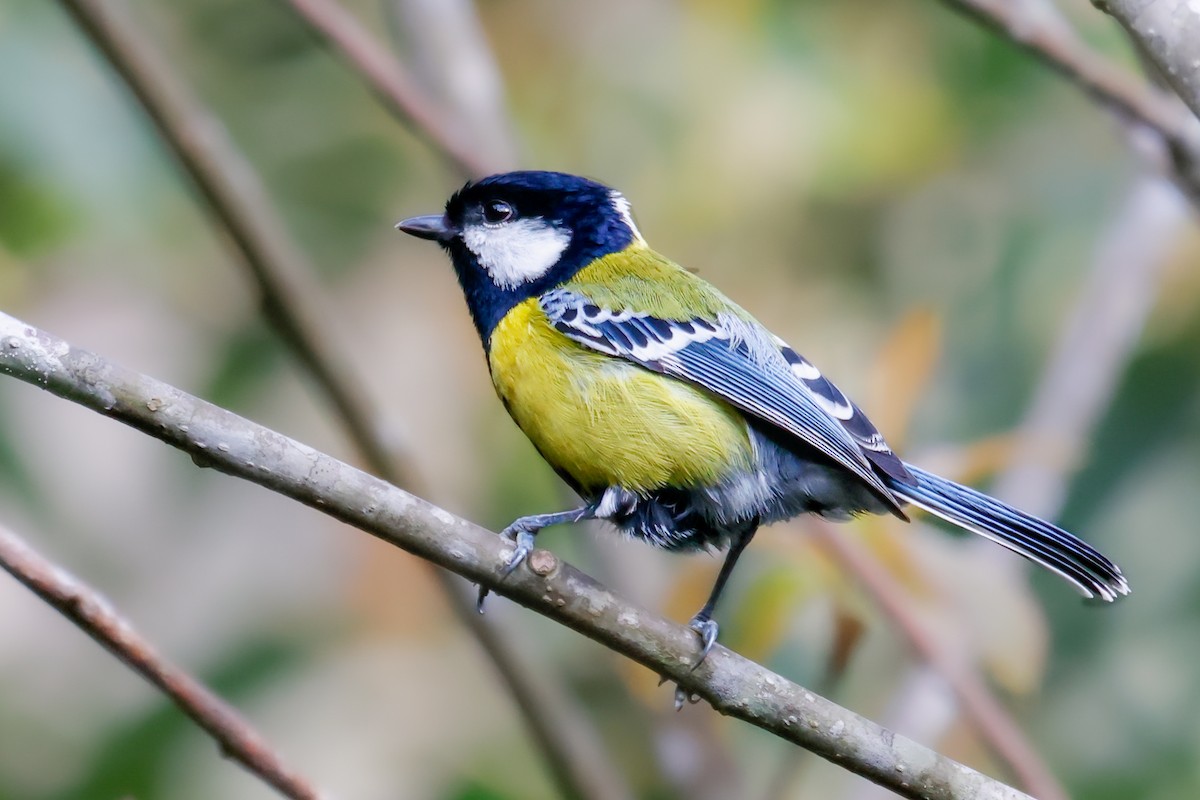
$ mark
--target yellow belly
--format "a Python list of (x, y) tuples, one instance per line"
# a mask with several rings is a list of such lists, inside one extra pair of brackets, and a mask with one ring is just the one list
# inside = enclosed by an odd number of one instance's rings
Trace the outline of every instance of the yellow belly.
[(630, 362), (591, 351), (571, 341), (553, 328), (534, 299), (515, 307), (496, 327), (490, 339), (489, 362), (494, 385), (513, 418), (551, 465), (570, 476), (585, 494), (596, 494), (611, 484), (638, 491), (664, 487), (699, 487), (715, 484), (733, 469), (750, 469), (753, 456), (745, 420), (732, 407), (693, 385), (653, 373)]

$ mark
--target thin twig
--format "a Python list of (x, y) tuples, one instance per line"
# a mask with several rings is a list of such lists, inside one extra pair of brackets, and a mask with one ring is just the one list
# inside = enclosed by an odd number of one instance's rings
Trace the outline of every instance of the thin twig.
[[(131, 22), (122, 3), (111, 0), (62, 0), (141, 102), (222, 227), (226, 229), (257, 286), (270, 321), (333, 402), (352, 439), (372, 469), (395, 484), (412, 488), (419, 486), (416, 472), (386, 441), (380, 417), (345, 354), (330, 335), (318, 293), (308, 277), (314, 272), (287, 234), (258, 177), (227, 136), (220, 122), (197, 102), (169, 64)], [(534, 738), (554, 780), (565, 795), (606, 800), (619, 800), (630, 795), (586, 717), (554, 678), (523, 667), (499, 620), (481, 620), (464, 588), (451, 575), (434, 570), (452, 609), (487, 653)]]
[(418, 87), (402, 64), (349, 13), (334, 0), (287, 0), (310, 28), (348, 62), (354, 72), (367, 83), (390, 111), (398, 116), (411, 131), (422, 138), (464, 175), (478, 177), (488, 174), (495, 165), (481, 158), (467, 143), (469, 137), (444, 114)]
[(389, 477), (405, 486), (415, 486), (416, 476), (392, 457), (385, 446), (380, 415), (363, 391), (349, 359), (335, 342), (317, 290), (309, 277), (316, 273), (287, 233), (259, 178), (229, 138), (222, 123), (195, 100), (167, 60), (136, 27), (125, 3), (114, 0), (59, 0), (129, 88), (153, 122), (221, 227), (228, 232), (241, 260), (257, 286), (265, 312), (285, 343), (301, 360), (334, 405), (363, 457), (373, 465), (396, 462)]
[(1051, 5), (1041, 2), (1001, 0), (940, 0), (945, 4), (980, 22), (1076, 85), (1087, 95), (1114, 112), (1123, 121), (1147, 128), (1161, 138), (1171, 161), (1173, 179), (1195, 204), (1200, 204), (1200, 129), (1196, 121), (1178, 101), (1115, 66), (1106, 58), (1088, 47), (1058, 15)]
[[(424, 113), (432, 109), (412, 88), (389, 54), (373, 42), (349, 15), (334, 3), (317, 0), (291, 0), (294, 6), (316, 28), (333, 41), (356, 67), (389, 102), (392, 107), (402, 111), (407, 122), (426, 132), (426, 136), (445, 151), (466, 171), (477, 174), (490, 170), (478, 164), (472, 166), (453, 155), (455, 150), (454, 140), (446, 133), (448, 129), (436, 121), (436, 116)], [(1146, 121), (1144, 112), (1153, 113), (1154, 109), (1113, 103), (1114, 107), (1126, 113), (1133, 109), (1132, 116)], [(1099, 75), (1104, 78), (1102, 70), (1084, 70), (1081, 74), (1084, 82)]]
[(997, 494), (1040, 516), (1056, 517), (1066, 496), (1066, 478), (1085, 453), (1092, 430), (1109, 405), (1147, 321), (1180, 230), (1192, 220), (1188, 207), (1164, 179), (1147, 175), (1131, 188), (1124, 204), (1098, 244), (1090, 270), (1039, 381), (1019, 429), (1020, 433), (1010, 464), (994, 487)]
[[(1047, 368), (1024, 424), (1024, 446), (996, 488), (997, 493), (1046, 516), (1053, 516), (1065, 493), (1063, 472), (1081, 450), (1096, 414), (1104, 407), (1146, 311), (1146, 292), (1156, 281), (1133, 264), (1147, 264), (1152, 271), (1158, 265), (1126, 254), (1126, 263), (1097, 264), (1092, 282), (1078, 305), (1069, 328)], [(1112, 65), (1107, 59), (1087, 47), (1049, 0), (942, 0), (946, 4), (975, 19), (1080, 87), (1084, 93), (1109, 109), (1130, 128), (1134, 145), (1145, 141), (1138, 129), (1153, 131), (1163, 143), (1173, 182), (1195, 205), (1200, 205), (1200, 142), (1196, 120), (1174, 99)], [(1021, 736), (1010, 739), (1018, 748), (1006, 757), (1017, 774), (1051, 775)], [(1098, 307), (1118, 310), (1122, 324), (1109, 327), (1107, 314), (1096, 312)], [(1095, 344), (1100, 350), (1094, 354), (1102, 363), (1097, 364), (1079, 348)], [(1035, 763), (1023, 766), (1011, 758), (1023, 759), (1021, 752), (1033, 756)], [(1157, 196), (1159, 211), (1169, 200), (1159, 188)], [(1023, 783), (1027, 788), (1042, 797), (1035, 784)], [(1095, 381), (1079, 380), (1079, 369)], [(1062, 790), (1055, 779), (1054, 790), (1062, 797)], [(1161, 242), (1154, 236), (1139, 241)]]
[(0, 371), (132, 426), (189, 454), (196, 463), (253, 482), (308, 505), (491, 589), (632, 659), (709, 702), (718, 712), (742, 719), (843, 766), (906, 797), (939, 800), (1026, 798), (1023, 794), (828, 701), (719, 645), (698, 667), (696, 635), (690, 628), (664, 619), (622, 599), (545, 550), (534, 551), (526, 566), (505, 577), (503, 571), (513, 547), (506, 540), (318, 451), (144, 375), (129, 371), (7, 315), (0, 314)]
[(168, 696), (181, 711), (212, 736), (222, 752), (286, 796), (295, 800), (316, 800), (322, 796), (309, 781), (287, 767), (265, 739), (234, 709), (185, 671), (168, 662), (96, 591), (44, 558), (13, 532), (0, 526), (0, 567), (71, 621), (120, 660)]
[(506, 110), (504, 83), (473, 0), (383, 0), (384, 10), (394, 37), (414, 77), (431, 96), (440, 98), (449, 113), (472, 133), (472, 148), (492, 173), (514, 168), (517, 150), (512, 133), (512, 125)]
[[(995, 494), (1043, 517), (1057, 516), (1068, 489), (1068, 477), (1087, 448), (1087, 438), (1112, 397), (1148, 315), (1178, 230), (1190, 220), (1187, 204), (1163, 178), (1147, 174), (1132, 188), (1122, 209), (1098, 245), (1091, 270), (1043, 372), (1024, 419), (1010, 464), (993, 487)], [(941, 684), (917, 679), (918, 690), (927, 693), (915, 700), (921, 708), (934, 704)], [(1019, 569), (1024, 564), (1019, 559), (997, 559), (994, 569)], [(1011, 754), (999, 753), (1010, 760), (1033, 751), (1027, 746)], [(872, 592), (900, 592), (897, 586), (878, 586)], [(1041, 798), (1046, 792), (1027, 782), (1024, 787)], [(990, 743), (990, 726), (979, 730)], [(924, 726), (922, 735), (933, 736), (933, 730)], [(980, 540), (978, 547), (991, 547), (990, 543)]]
[(1007, 763), (1023, 786), (1040, 800), (1066, 800), (1068, 796), (1011, 717), (994, 696), (977, 672), (954, 657), (918, 617), (895, 578), (854, 539), (825, 522), (818, 520), (812, 525), (820, 543), (835, 559), (860, 580), (863, 586), (881, 608), (900, 628), (916, 653), (950, 685), (963, 710), (972, 721), (990, 747)]

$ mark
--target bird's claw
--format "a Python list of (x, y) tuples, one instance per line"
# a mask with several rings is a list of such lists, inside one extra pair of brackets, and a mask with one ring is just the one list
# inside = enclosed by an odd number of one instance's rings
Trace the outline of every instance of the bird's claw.
[(677, 685), (675, 689), (674, 698), (674, 705), (676, 712), (681, 711), (685, 703), (689, 703), (693, 704), (697, 703), (700, 699), (699, 695), (689, 693), (681, 687)]
[(514, 571), (534, 550), (534, 534), (523, 530), (513, 533), (506, 530), (502, 535), (513, 540), (515, 544), (514, 550), (507, 563), (500, 573), (505, 578)]
[[(510, 527), (501, 532), (501, 536), (514, 542), (515, 546), (513, 551), (501, 572), (502, 579), (511, 574), (533, 552), (535, 538), (532, 532), (525, 530), (515, 530)], [(485, 601), (489, 593), (489, 589), (481, 584), (475, 610), (482, 615), (485, 610)]]
[(689, 622), (689, 626), (700, 635), (702, 645), (699, 657), (691, 669), (693, 671), (702, 664), (712, 649), (716, 642), (719, 630), (719, 624), (710, 618), (697, 616)]
[[(699, 657), (691, 668), (691, 672), (701, 665), (715, 644), (719, 633), (719, 624), (705, 615), (698, 615), (689, 622), (689, 627), (696, 631), (701, 640), (701, 649)], [(674, 704), (676, 711), (680, 711), (686, 703), (697, 703), (700, 699), (699, 695), (690, 693), (680, 686), (676, 685), (674, 696)], [(660, 686), (669, 679), (663, 675), (659, 683)]]

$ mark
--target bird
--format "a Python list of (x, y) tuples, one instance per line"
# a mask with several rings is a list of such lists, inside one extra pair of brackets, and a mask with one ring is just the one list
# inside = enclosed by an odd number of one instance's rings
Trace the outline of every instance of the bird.
[(469, 181), (448, 199), (443, 213), (411, 217), (395, 225), (401, 232), (438, 243), (448, 254), (482, 344), (495, 390), (509, 414), (542, 456), (583, 501), (577, 509), (520, 517), (501, 532), (516, 545), (501, 575), (509, 575), (532, 553), (536, 534), (545, 527), (594, 519), (607, 521), (629, 536), (670, 551), (726, 550), (709, 598), (688, 624), (699, 635), (699, 666), (720, 634), (714, 610), (739, 558), (760, 527), (807, 513), (840, 521), (862, 514), (890, 514), (907, 521), (910, 506), (991, 540), (1062, 577), (1086, 597), (1111, 602), (1130, 593), (1128, 582), (1114, 562), (1066, 530), (970, 488), (916, 467), (897, 456), (865, 414), (810, 362), (704, 279), (651, 249), (634, 221), (630, 202), (618, 191), (588, 178), (551, 171), (515, 171)]

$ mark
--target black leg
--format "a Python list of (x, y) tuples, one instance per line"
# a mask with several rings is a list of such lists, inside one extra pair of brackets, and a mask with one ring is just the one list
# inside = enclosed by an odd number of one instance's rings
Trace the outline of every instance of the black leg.
[[(534, 515), (519, 518), (504, 529), (500, 535), (514, 542), (516, 547), (502, 571), (502, 577), (508, 576), (523, 562), (534, 549), (535, 536), (541, 529), (553, 525), (577, 522), (595, 518), (595, 504), (563, 512)], [(477, 603), (477, 610), (480, 614), (484, 613), (484, 603), (489, 591), (486, 586), (481, 586)]]
[(693, 670), (702, 663), (716, 642), (719, 626), (712, 618), (718, 600), (740, 556), (755, 534), (758, 526), (758, 520), (754, 519), (744, 531), (733, 540), (709, 597), (702, 609), (693, 617), (689, 624), (701, 636), (702, 646), (700, 655)]

